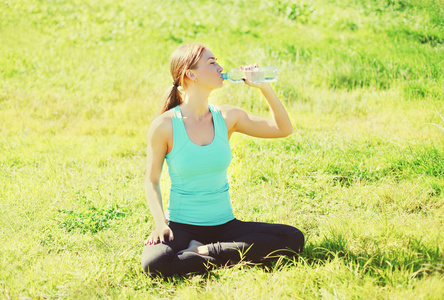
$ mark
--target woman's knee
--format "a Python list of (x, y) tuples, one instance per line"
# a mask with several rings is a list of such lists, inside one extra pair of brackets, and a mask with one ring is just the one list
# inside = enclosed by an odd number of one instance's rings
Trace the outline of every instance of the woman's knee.
[(172, 250), (168, 251), (170, 249), (160, 249), (163, 251), (158, 251), (157, 247), (149, 246), (144, 248), (141, 259), (141, 264), (142, 268), (147, 275), (160, 275), (166, 271), (162, 269), (166, 266), (171, 259), (171, 254)]
[(305, 241), (305, 237), (303, 233), (298, 229), (294, 227), (294, 230), (293, 230), (291, 239), (292, 243), (292, 250), (293, 250), (298, 253), (302, 252), (304, 247)]
[(159, 271), (157, 270), (159, 265), (156, 258), (151, 256), (142, 255), (141, 262), (141, 264), (142, 268), (147, 275), (153, 275), (157, 273)]

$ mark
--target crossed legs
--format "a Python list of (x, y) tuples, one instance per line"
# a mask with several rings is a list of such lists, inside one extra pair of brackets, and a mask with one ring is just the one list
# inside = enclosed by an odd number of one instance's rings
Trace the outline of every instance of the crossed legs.
[(170, 222), (170, 227), (174, 234), (174, 240), (163, 244), (148, 245), (144, 248), (142, 256), (142, 267), (147, 274), (160, 274), (164, 276), (170, 276), (174, 274), (184, 274), (192, 272), (205, 272), (209, 265), (217, 266), (242, 260), (254, 262), (261, 262), (269, 260), (278, 255), (293, 255), (302, 251), (304, 244), (304, 237), (301, 231), (294, 227), (288, 225), (253, 222), (243, 222), (235, 219), (224, 224), (215, 226), (197, 226)]

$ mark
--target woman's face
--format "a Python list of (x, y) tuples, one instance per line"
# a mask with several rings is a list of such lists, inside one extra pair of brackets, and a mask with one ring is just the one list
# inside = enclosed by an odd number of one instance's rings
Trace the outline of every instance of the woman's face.
[(211, 89), (223, 87), (223, 80), (221, 75), (223, 68), (217, 63), (217, 59), (213, 53), (209, 49), (205, 49), (202, 55), (195, 68), (191, 69), (192, 72), (197, 80), (195, 82), (200, 85), (204, 86)]

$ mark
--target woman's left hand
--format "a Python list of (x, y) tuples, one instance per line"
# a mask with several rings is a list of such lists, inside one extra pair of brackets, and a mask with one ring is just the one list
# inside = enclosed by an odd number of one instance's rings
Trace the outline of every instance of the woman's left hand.
[[(250, 80), (249, 79), (247, 73), (246, 75), (243, 79), (245, 83), (246, 84), (252, 87), (255, 87), (260, 89), (264, 89), (271, 88), (271, 85), (267, 82), (257, 82)], [(244, 66), (240, 66), (240, 69), (244, 71), (248, 71), (256, 69), (260, 68), (259, 67), (259, 66), (256, 62), (255, 64)]]

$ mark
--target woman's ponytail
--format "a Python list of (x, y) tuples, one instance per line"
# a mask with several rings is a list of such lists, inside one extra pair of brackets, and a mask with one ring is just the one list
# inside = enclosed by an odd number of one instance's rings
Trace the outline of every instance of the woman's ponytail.
[(173, 83), (172, 87), (168, 89), (163, 98), (162, 102), (161, 113), (163, 113), (178, 105), (179, 105), (183, 102), (182, 97), (177, 84)]

